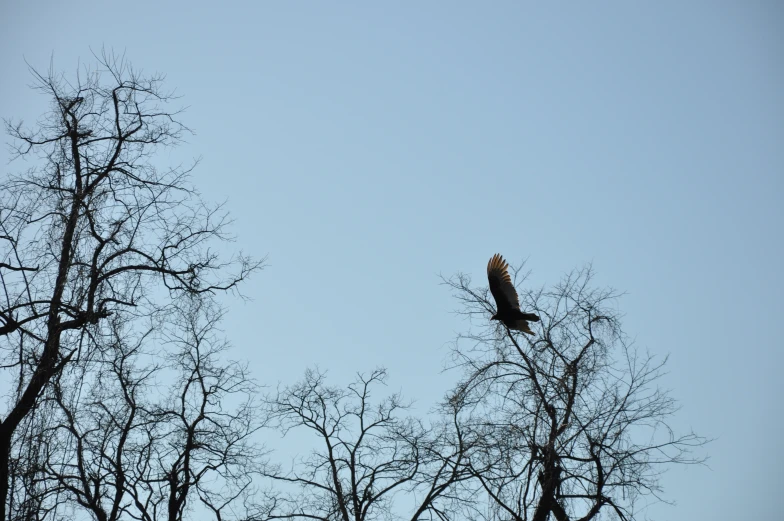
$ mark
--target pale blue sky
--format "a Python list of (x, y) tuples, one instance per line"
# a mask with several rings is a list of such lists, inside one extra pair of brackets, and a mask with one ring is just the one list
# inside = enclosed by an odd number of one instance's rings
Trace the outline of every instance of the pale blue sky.
[[(440, 373), (450, 340), (467, 325), (450, 312), (458, 306), (436, 276), (464, 271), (483, 283), (485, 263), (495, 251), (515, 262), (528, 257), (532, 285), (555, 282), (565, 271), (593, 261), (599, 282), (629, 292), (618, 304), (626, 314), (626, 329), (640, 347), (671, 359), (665, 384), (684, 405), (672, 425), (718, 439), (710, 447), (710, 468), (675, 468), (664, 477), (665, 495), (679, 506), (653, 506), (648, 513), (657, 520), (779, 519), (778, 497), (783, 484), (782, 354), (784, 179), (784, 2), (582, 2), (578, 3), (470, 2), (244, 2), (3, 2), (0, 6), (0, 116), (35, 119), (47, 100), (30, 91), (25, 61), (45, 70), (53, 53), (55, 68), (72, 73), (78, 60), (91, 63), (90, 47), (122, 50), (137, 68), (165, 73), (190, 108), (183, 119), (198, 133), (166, 160), (203, 155), (194, 180), (209, 198), (229, 200), (241, 248), (260, 257), (269, 253), (269, 267), (244, 288), (254, 302), (233, 304), (225, 329), (262, 383), (294, 382), (308, 365), (319, 364), (339, 384), (356, 371), (382, 365), (390, 368), (391, 384), (426, 407), (439, 398), (456, 375)], [(0, 169), (15, 169), (2, 150)]]

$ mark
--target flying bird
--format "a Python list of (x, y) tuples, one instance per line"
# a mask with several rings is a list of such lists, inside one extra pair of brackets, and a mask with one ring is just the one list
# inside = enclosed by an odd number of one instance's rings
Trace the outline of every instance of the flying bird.
[(496, 302), (497, 308), (496, 314), (492, 316), (491, 320), (500, 320), (508, 329), (520, 331), (530, 335), (535, 335), (528, 326), (529, 321), (536, 322), (541, 319), (535, 314), (522, 312), (519, 305), (518, 296), (508, 271), (508, 264), (500, 254), (495, 254), (489, 261), (487, 268), (490, 290)]

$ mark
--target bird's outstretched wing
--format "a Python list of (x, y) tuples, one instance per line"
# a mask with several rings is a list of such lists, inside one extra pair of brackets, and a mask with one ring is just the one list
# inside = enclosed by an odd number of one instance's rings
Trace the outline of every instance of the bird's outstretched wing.
[(512, 282), (508, 270), (508, 264), (500, 254), (495, 254), (490, 260), (487, 267), (487, 271), (490, 289), (496, 302), (499, 314), (509, 310), (520, 310), (518, 295)]

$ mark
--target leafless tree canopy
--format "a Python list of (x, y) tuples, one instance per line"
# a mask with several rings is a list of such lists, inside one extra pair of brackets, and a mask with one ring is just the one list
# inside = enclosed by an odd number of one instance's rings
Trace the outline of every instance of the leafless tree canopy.
[[(81, 70), (72, 82), (54, 72), (34, 73), (35, 87), (50, 100), (49, 111), (32, 127), (7, 120), (18, 172), (0, 180), (0, 391), (6, 397), (0, 413), (0, 520), (41, 521), (68, 519), (175, 521), (187, 518), (253, 521), (296, 518), (329, 521), (422, 520), (587, 521), (604, 515), (628, 521), (638, 516), (640, 499), (661, 497), (658, 476), (668, 465), (703, 461), (691, 451), (706, 441), (693, 433), (675, 434), (667, 427), (677, 402), (657, 385), (665, 363), (638, 351), (623, 331), (615, 292), (592, 287), (590, 268), (574, 272), (551, 288), (527, 291), (508, 275), (506, 262), (497, 254), (487, 271), (501, 309), (495, 309), (487, 288), (474, 288), (463, 274), (447, 280), (474, 329), (456, 340), (452, 355), (461, 379), (427, 421), (415, 418), (399, 393), (384, 393), (388, 374), (382, 369), (359, 375), (347, 386), (329, 386), (323, 373), (309, 369), (303, 380), (258, 400), (259, 389), (245, 364), (233, 360), (219, 327), (223, 312), (215, 300), (218, 293), (233, 290), (262, 264), (241, 254), (226, 258), (220, 253), (230, 222), (220, 205), (206, 204), (188, 182), (191, 166), (161, 167), (155, 151), (175, 145), (188, 133), (160, 76), (144, 76), (113, 55), (101, 54), (95, 70)], [(270, 464), (257, 436), (265, 426), (285, 436), (305, 436), (314, 449), (300, 452), (289, 464)]]
[(675, 435), (666, 422), (677, 409), (675, 401), (656, 384), (666, 360), (658, 361), (637, 351), (622, 330), (620, 313), (613, 306), (619, 296), (615, 291), (592, 288), (592, 271), (588, 268), (571, 273), (551, 289), (522, 291), (522, 307), (542, 317), (531, 338), (519, 335), (502, 326), (488, 326), (487, 318), (494, 312), (486, 289), (472, 288), (467, 277), (460, 275), (446, 281), (464, 306), (460, 310), (479, 327), (455, 342), (454, 360), (465, 376), (447, 399), (448, 407), (460, 409), (458, 424), (478, 443), (470, 455), (470, 469), (490, 502), (485, 518), (544, 521), (552, 515), (557, 521), (596, 519), (601, 511), (610, 510), (621, 519), (634, 519), (636, 499), (660, 493), (657, 479), (665, 464), (701, 462), (689, 452), (705, 442), (695, 434)]
[(12, 449), (25, 453), (27, 447), (20, 446), (20, 428), (28, 432), (45, 419), (30, 416), (45, 390), (57, 401), (53, 380), (69, 363), (84, 365), (110, 344), (117, 327), (135, 330), (137, 322), (147, 323), (183, 295), (209, 297), (217, 291), (231, 290), (261, 264), (242, 255), (225, 259), (215, 251), (216, 241), (227, 241), (227, 216), (219, 206), (205, 204), (188, 183), (189, 168), (159, 168), (152, 155), (158, 148), (176, 145), (188, 129), (178, 121), (179, 112), (168, 107), (174, 96), (163, 90), (162, 77), (140, 75), (122, 60), (104, 53), (96, 70), (81, 70), (74, 82), (51, 71), (45, 75), (34, 72), (35, 87), (50, 99), (50, 110), (31, 129), (17, 122), (7, 122), (18, 164), (27, 161), (30, 168), (3, 180), (0, 192), (0, 357), (2, 382), (11, 382), (0, 424), (0, 518), (5, 519), (7, 510), (20, 507), (15, 494), (9, 495), (11, 483)]
[(33, 473), (20, 484), (26, 487), (27, 513), (66, 512), (76, 517), (103, 519), (180, 520), (194, 501), (220, 518), (225, 509), (252, 491), (253, 477), (258, 474), (264, 455), (250, 437), (261, 427), (259, 411), (254, 399), (257, 389), (243, 364), (224, 359), (228, 346), (216, 331), (221, 314), (202, 299), (185, 299), (182, 307), (172, 308), (173, 319), (135, 337), (128, 325), (112, 320), (113, 334), (88, 363), (70, 364), (59, 373), (40, 399), (38, 410), (46, 416), (39, 429), (31, 429), (29, 436), (22, 436), (22, 444), (37, 448), (18, 462)]
[[(324, 374), (309, 369), (301, 382), (281, 390), (268, 401), (269, 417), (284, 435), (294, 429), (306, 429), (315, 439), (317, 448), (285, 469), (281, 466), (269, 469), (267, 476), (284, 486), (281, 493), (271, 495), (259, 514), (259, 519), (276, 519), (293, 518), (350, 521), (368, 521), (376, 519), (408, 518), (412, 520), (448, 518), (458, 500), (455, 487), (469, 477), (462, 460), (464, 452), (459, 433), (454, 431), (449, 423), (429, 426), (405, 414), (408, 405), (398, 393), (377, 399), (374, 394), (387, 380), (386, 370), (378, 369), (367, 375), (358, 375), (356, 380), (345, 388), (327, 386)], [(399, 502), (393, 501), (401, 495), (406, 498)]]

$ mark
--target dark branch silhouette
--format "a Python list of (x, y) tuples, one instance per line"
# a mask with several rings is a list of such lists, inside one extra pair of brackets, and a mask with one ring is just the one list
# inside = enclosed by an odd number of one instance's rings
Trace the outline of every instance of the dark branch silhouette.
[(255, 399), (257, 388), (242, 364), (224, 359), (229, 348), (216, 332), (222, 313), (198, 297), (168, 311), (174, 316), (159, 334), (157, 326), (135, 336), (126, 323), (112, 320), (113, 334), (89, 365), (71, 364), (58, 374), (41, 399), (40, 410), (47, 415), (31, 438), (21, 438), (20, 443), (39, 448), (25, 466), (36, 471), (28, 479), (27, 503), (53, 514), (78, 509), (101, 521), (131, 519), (176, 521), (184, 518), (187, 507), (199, 504), (208, 507), (218, 520), (224, 512), (242, 503), (238, 500), (255, 490), (253, 480), (263, 469), (263, 453), (250, 437), (263, 425)]
[(666, 466), (679, 463), (700, 463), (703, 459), (691, 454), (692, 449), (702, 446), (707, 440), (694, 434), (675, 435), (666, 422), (677, 409), (676, 401), (656, 385), (666, 360), (658, 361), (637, 351), (622, 331), (619, 314), (611, 304), (619, 296), (615, 291), (595, 289), (591, 285), (591, 268), (572, 273), (553, 288), (522, 292), (524, 306), (542, 318), (536, 337), (517, 336), (506, 326), (488, 328), (486, 320), (493, 309), (486, 290), (471, 288), (469, 279), (462, 274), (446, 281), (464, 306), (460, 312), (483, 325), (473, 333), (459, 337), (454, 349), (456, 365), (463, 370), (464, 377), (446, 400), (447, 407), (459, 409), (458, 422), (465, 434), (478, 442), (469, 455), (470, 468), (490, 507), (483, 518), (545, 521), (551, 516), (559, 521), (595, 519), (603, 509), (611, 509), (619, 519), (635, 519), (635, 501), (641, 496), (661, 497), (657, 477)]
[(98, 339), (109, 334), (108, 318), (115, 316), (143, 318), (154, 314), (180, 295), (208, 295), (232, 289), (262, 265), (242, 254), (225, 260), (213, 249), (216, 242), (231, 240), (227, 232), (228, 218), (220, 205), (206, 205), (187, 181), (191, 167), (159, 169), (151, 158), (157, 148), (176, 145), (188, 130), (179, 120), (180, 111), (166, 108), (175, 96), (163, 90), (162, 76), (145, 77), (133, 70), (123, 59), (105, 53), (98, 57), (98, 69), (80, 71), (73, 83), (51, 70), (45, 75), (32, 70), (36, 88), (51, 100), (50, 109), (33, 129), (9, 121), (5, 124), (15, 143), (16, 158), (33, 164), (27, 171), (4, 179), (0, 185), (0, 368), (3, 380), (12, 382), (15, 390), (0, 417), (0, 520), (8, 517), (10, 504), (24, 502), (9, 496), (14, 443), (24, 422), (55, 377), (70, 363), (85, 363), (102, 344)]
[(450, 429), (448, 424), (435, 425), (429, 430), (422, 422), (403, 415), (408, 406), (397, 393), (375, 400), (372, 393), (386, 382), (386, 370), (378, 369), (367, 375), (361, 375), (345, 389), (326, 385), (324, 373), (309, 370), (302, 382), (281, 390), (268, 400), (269, 414), (284, 435), (295, 429), (305, 429), (316, 438), (317, 446), (309, 455), (298, 458), (287, 472), (280, 466), (265, 474), (280, 485), (279, 493), (268, 495), (267, 503), (259, 507), (258, 519), (308, 519), (352, 521), (365, 521), (389, 516), (394, 504), (393, 499), (398, 492), (413, 499), (408, 516), (410, 520), (441, 518), (459, 499), (454, 493), (456, 485), (469, 478), (463, 459), (466, 448), (460, 434)]

